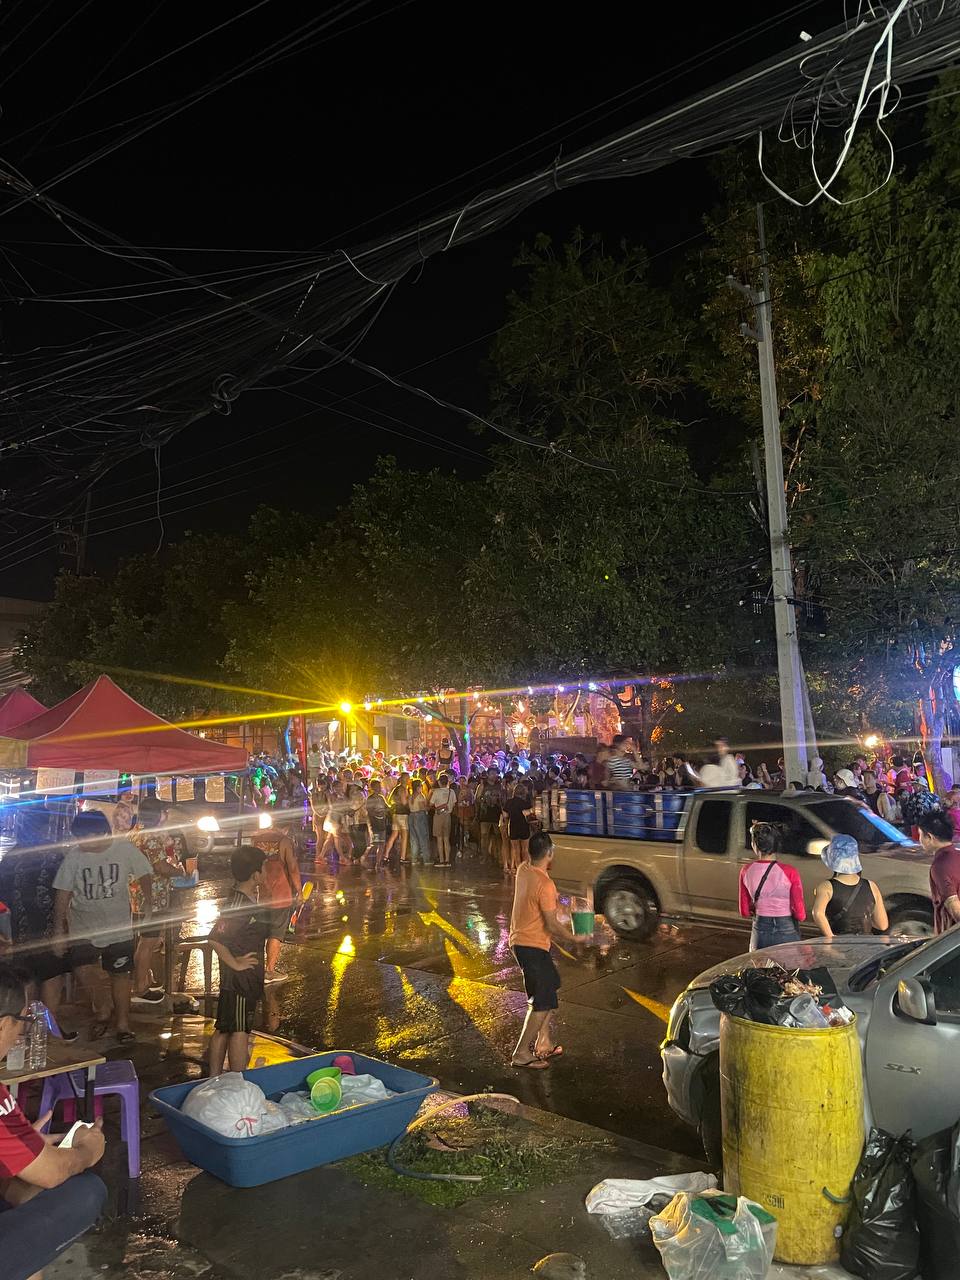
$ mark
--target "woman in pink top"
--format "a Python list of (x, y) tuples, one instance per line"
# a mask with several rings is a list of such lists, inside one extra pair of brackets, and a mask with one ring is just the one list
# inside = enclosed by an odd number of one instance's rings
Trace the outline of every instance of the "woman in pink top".
[(751, 829), (751, 842), (755, 860), (740, 869), (739, 908), (741, 916), (753, 919), (750, 947), (751, 951), (783, 943), (800, 941), (799, 925), (806, 917), (802, 884), (797, 869), (777, 861), (776, 855), (780, 850), (780, 834), (776, 827), (766, 822), (754, 822)]

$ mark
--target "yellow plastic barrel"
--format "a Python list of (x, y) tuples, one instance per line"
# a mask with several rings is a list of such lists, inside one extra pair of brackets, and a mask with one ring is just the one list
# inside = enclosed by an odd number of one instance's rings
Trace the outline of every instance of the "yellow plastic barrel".
[(826, 1029), (793, 1029), (755, 1023), (724, 1014), (721, 1019), (720, 1050), (721, 1100), (725, 1190), (754, 1200), (778, 1218), (776, 1261), (814, 1266), (838, 1260), (840, 1237), (850, 1207), (845, 1202), (864, 1143), (862, 1064), (856, 1024)]

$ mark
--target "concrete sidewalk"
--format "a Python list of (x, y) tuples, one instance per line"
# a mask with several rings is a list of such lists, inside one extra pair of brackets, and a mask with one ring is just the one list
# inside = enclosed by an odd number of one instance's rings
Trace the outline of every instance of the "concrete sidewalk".
[[(545, 1188), (479, 1196), (455, 1208), (437, 1207), (397, 1190), (359, 1184), (352, 1173), (334, 1164), (256, 1189), (233, 1189), (184, 1161), (159, 1118), (143, 1110), (142, 1174), (138, 1196), (127, 1186), (123, 1146), (111, 1141), (105, 1176), (112, 1190), (112, 1217), (100, 1230), (77, 1244), (47, 1273), (47, 1280), (280, 1280), (517, 1280), (545, 1255), (567, 1252), (584, 1260), (587, 1277), (608, 1280), (663, 1280), (665, 1273), (647, 1233), (634, 1238), (613, 1239), (600, 1219), (585, 1212), (585, 1194), (603, 1177), (641, 1178), (696, 1169), (697, 1162), (534, 1109), (520, 1106), (516, 1115), (545, 1139), (571, 1143), (584, 1153), (574, 1176)], [(154, 1029), (154, 1035), (138, 1043), (135, 1054), (145, 1093), (159, 1084), (198, 1075), (206, 1024), (199, 1019), (175, 1019), (176, 1031)], [(770, 1276), (825, 1279), (847, 1274), (833, 1268), (775, 1268)], [(296, 1055), (295, 1047), (272, 1037), (261, 1037), (257, 1050), (273, 1059)]]

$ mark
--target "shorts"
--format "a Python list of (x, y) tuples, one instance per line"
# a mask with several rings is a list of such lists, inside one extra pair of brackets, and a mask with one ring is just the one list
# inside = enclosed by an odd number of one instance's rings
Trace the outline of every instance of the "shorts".
[(223, 1034), (252, 1033), (254, 1016), (259, 997), (248, 997), (233, 989), (219, 991), (215, 1022), (215, 1030)]
[(104, 971), (112, 976), (131, 976), (133, 972), (135, 943), (132, 937), (109, 944), (105, 947), (98, 947), (88, 941), (78, 942), (69, 948), (69, 960), (71, 968), (99, 964)]
[(268, 938), (275, 940), (282, 940), (286, 937), (293, 911), (293, 903), (283, 906), (269, 908), (270, 924)]
[(45, 948), (36, 950), (26, 949), (23, 954), (24, 965), (33, 980), (39, 984), (71, 972), (71, 964), (69, 955), (58, 956), (52, 949)]
[(560, 977), (549, 951), (540, 948), (517, 945), (513, 949), (518, 964), (523, 974), (525, 990), (534, 1012), (546, 1012), (558, 1009), (558, 994), (561, 984)]
[(450, 812), (436, 812), (433, 818), (433, 835), (438, 838), (445, 839), (449, 838), (451, 831), (451, 822), (452, 816)]
[(0, 1255), (3, 1259), (3, 1275), (14, 1280), (21, 1280), (44, 1270), (77, 1239), (94, 1227), (102, 1213), (107, 1195), (106, 1185), (90, 1170), (73, 1175), (56, 1187), (44, 1190), (23, 1204), (12, 1206), (0, 1199)]

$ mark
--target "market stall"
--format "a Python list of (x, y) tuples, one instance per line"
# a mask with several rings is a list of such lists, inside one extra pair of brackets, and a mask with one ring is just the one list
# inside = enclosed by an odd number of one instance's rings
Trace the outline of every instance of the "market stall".
[(25, 689), (15, 688), (0, 696), (0, 736), (28, 720), (45, 712), (46, 708)]

